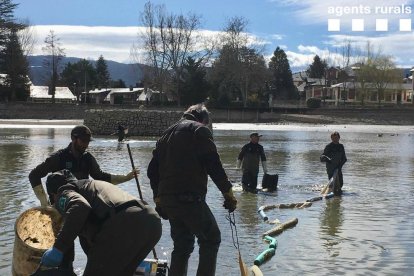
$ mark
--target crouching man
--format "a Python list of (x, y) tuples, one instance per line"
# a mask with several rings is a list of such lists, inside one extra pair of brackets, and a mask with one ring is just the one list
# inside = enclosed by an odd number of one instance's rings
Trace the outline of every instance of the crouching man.
[(47, 191), (51, 203), (63, 216), (65, 220), (53, 246), (44, 253), (41, 261), (43, 266), (50, 267), (56, 267), (60, 265), (64, 255), (73, 245), (74, 241), (78, 235), (82, 247), (87, 256), (87, 263), (83, 276), (106, 275), (110, 276), (121, 275), (133, 275), (137, 267), (154, 247), (161, 237), (161, 222), (157, 213), (145, 203), (137, 199), (115, 186), (105, 181), (91, 180), (78, 180), (67, 170), (61, 170), (48, 176), (46, 183)]

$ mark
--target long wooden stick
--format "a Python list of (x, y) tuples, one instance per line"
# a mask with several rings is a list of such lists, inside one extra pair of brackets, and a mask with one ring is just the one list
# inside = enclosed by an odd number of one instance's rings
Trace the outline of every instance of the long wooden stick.
[[(136, 173), (134, 173), (134, 177), (136, 181), (137, 188), (139, 193), (140, 199), (143, 200), (142, 192), (141, 191), (139, 181)], [(133, 160), (129, 144), (127, 142), (127, 147), (131, 163), (132, 169), (135, 171), (134, 161)]]
[[(141, 200), (143, 200), (142, 192), (141, 191), (139, 181), (136, 173), (134, 173), (134, 175), (136, 182), (137, 187), (139, 194)], [(129, 143), (127, 143), (127, 147), (131, 163), (132, 168), (135, 172), (135, 167), (130, 148)], [(152, 250), (155, 259), (159, 259), (158, 258), (154, 247)]]
[(338, 173), (338, 169), (335, 169), (335, 170), (332, 177), (330, 179), (326, 186), (321, 190), (321, 194), (326, 194), (330, 187), (330, 186), (334, 186), (333, 185), (336, 180), (337, 175)]

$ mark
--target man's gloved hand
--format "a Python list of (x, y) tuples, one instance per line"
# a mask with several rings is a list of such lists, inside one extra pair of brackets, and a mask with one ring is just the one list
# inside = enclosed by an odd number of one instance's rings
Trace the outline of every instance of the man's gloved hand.
[(237, 205), (237, 199), (234, 197), (233, 192), (231, 187), (228, 192), (224, 193), (223, 194), (225, 200), (224, 201), (223, 207), (229, 211), (231, 213), (236, 209)]
[(236, 165), (236, 169), (241, 169), (241, 161), (242, 160), (238, 159)]
[(323, 162), (331, 162), (331, 158), (329, 158), (329, 157), (325, 155), (321, 155), (320, 157), (320, 161)]
[(123, 183), (132, 179), (137, 175), (138, 176), (140, 172), (140, 170), (138, 169), (137, 169), (130, 171), (128, 174), (124, 175), (118, 175), (112, 174), (111, 177), (111, 183), (115, 185), (122, 183)]
[(138, 177), (140, 173), (140, 170), (136, 168), (135, 168), (126, 175), (127, 180), (126, 181), (130, 180), (134, 178), (136, 176)]
[(33, 187), (33, 190), (36, 196), (40, 202), (41, 206), (44, 207), (49, 206), (48, 198), (47, 197), (43, 187), (42, 184), (36, 185), (38, 186)]
[(170, 219), (168, 217), (163, 211), (160, 205), (160, 198), (155, 196), (154, 201), (156, 205), (155, 209), (157, 213), (158, 213), (160, 217), (166, 220)]
[(48, 249), (43, 255), (41, 259), (41, 264), (47, 267), (56, 267), (60, 265), (62, 261), (63, 257), (63, 253), (54, 247)]
[(267, 174), (268, 173), (267, 166), (267, 162), (266, 161), (262, 161), (262, 166), (264, 174)]

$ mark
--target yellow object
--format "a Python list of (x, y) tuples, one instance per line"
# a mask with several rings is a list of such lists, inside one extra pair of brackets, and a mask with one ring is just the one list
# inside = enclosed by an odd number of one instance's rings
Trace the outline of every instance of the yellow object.
[(51, 207), (36, 207), (24, 211), (17, 219), (15, 223), (15, 237), (13, 253), (12, 268), (12, 276), (25, 276), (30, 275), (35, 272), (39, 265), (44, 252), (48, 249), (53, 246), (56, 237), (61, 228), (63, 221), (57, 210)]
[(48, 199), (46, 195), (45, 191), (42, 185), (43, 184), (36, 185), (38, 186), (33, 187), (33, 190), (36, 196), (40, 202), (41, 206), (44, 207), (48, 206), (49, 204)]
[(243, 261), (241, 257), (240, 251), (239, 250), (239, 255), (238, 257), (239, 261), (239, 265), (241, 273), (241, 276), (249, 276), (249, 274), (248, 269), (246, 265)]
[(257, 265), (252, 265), (254, 266), (250, 267), (249, 271), (253, 274), (250, 275), (259, 276), (263, 276), (263, 274), (260, 269)]

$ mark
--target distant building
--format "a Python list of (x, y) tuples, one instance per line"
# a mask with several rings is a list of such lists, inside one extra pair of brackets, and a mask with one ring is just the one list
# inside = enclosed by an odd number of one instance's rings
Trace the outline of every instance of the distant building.
[[(49, 87), (47, 86), (39, 86), (31, 85), (30, 88), (30, 94), (29, 101), (36, 102), (51, 102), (52, 98), (52, 95), (49, 95)], [(72, 103), (76, 101), (76, 98), (68, 87), (56, 87), (55, 94), (55, 102), (64, 103)]]
[[(151, 88), (145, 88), (139, 96), (137, 100), (138, 102), (142, 103), (149, 104), (153, 102), (160, 102), (161, 100), (161, 95), (160, 91), (149, 89)], [(174, 101), (175, 100), (171, 97), (166, 96), (164, 92), (163, 96), (164, 100), (170, 102)]]
[[(380, 101), (385, 104), (402, 104), (411, 103), (414, 96), (413, 87), (412, 75), (407, 77), (400, 83), (388, 83), (384, 88), (383, 95), (377, 94), (378, 90), (373, 83), (362, 83), (358, 82), (353, 67), (348, 67), (343, 70), (338, 71), (336, 68), (330, 68), (327, 72), (327, 78), (318, 79), (306, 78), (307, 83), (305, 87), (306, 99), (313, 98), (318, 98), (328, 104), (333, 104), (337, 105), (342, 102), (351, 103), (355, 103), (362, 102), (362, 97), (364, 102), (365, 103), (377, 103)], [(414, 74), (414, 68), (410, 71)]]
[(137, 103), (137, 99), (144, 89), (145, 88), (135, 88), (132, 87), (128, 88), (111, 88), (109, 94), (105, 97), (105, 102), (109, 102), (111, 105), (118, 104), (135, 104)]
[[(89, 102), (91, 103), (100, 104), (104, 103), (105, 99), (107, 96), (111, 91), (110, 87), (105, 89), (98, 89), (90, 90), (88, 93)], [(82, 93), (82, 96), (85, 97), (85, 93)], [(84, 101), (84, 98), (83, 99)]]
[[(381, 99), (381, 103), (388, 104), (386, 103), (395, 104), (406, 104), (411, 102), (413, 96), (412, 83), (388, 83), (384, 90), (382, 96), (377, 93), (378, 90), (373, 83), (364, 83), (362, 88), (362, 84), (358, 82), (345, 82), (332, 85), (328, 90), (329, 98), (324, 100), (328, 103), (333, 103), (337, 106), (341, 101), (350, 103), (361, 102), (364, 96), (364, 103), (378, 103)], [(311, 97), (320, 98), (319, 95), (312, 93), (307, 94), (307, 98)]]

